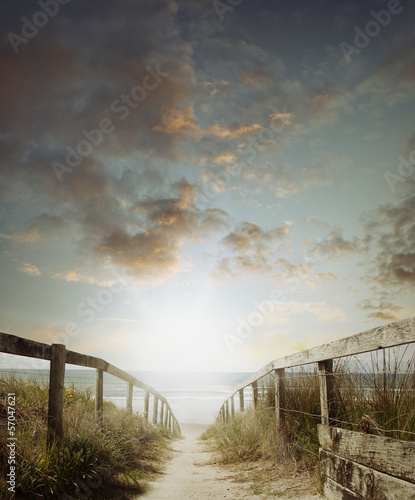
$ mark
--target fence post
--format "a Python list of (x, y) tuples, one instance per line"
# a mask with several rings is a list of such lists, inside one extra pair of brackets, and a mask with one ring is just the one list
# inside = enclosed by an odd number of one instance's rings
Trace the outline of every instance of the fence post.
[(235, 414), (234, 396), (235, 395), (232, 395), (231, 400), (231, 416), (233, 417)]
[(254, 408), (256, 408), (258, 404), (258, 386), (257, 381), (256, 381), (252, 383), (253, 396)]
[(229, 417), (229, 399), (227, 399), (225, 405), (225, 421), (228, 421)]
[(127, 395), (126, 404), (126, 408), (129, 413), (132, 413), (133, 394), (133, 384), (129, 383), (128, 384)]
[(280, 369), (276, 369), (274, 373), (275, 395), (275, 413), (277, 424), (283, 423), (285, 419), (285, 415), (284, 411), (285, 405), (285, 369), (284, 368)]
[(148, 391), (147, 391), (145, 395), (144, 408), (144, 416), (147, 421), (148, 421), (149, 417), (149, 399), (150, 395)]
[(65, 373), (66, 351), (65, 345), (61, 344), (51, 344), (50, 374), (49, 391), (48, 425), (47, 446), (50, 447), (54, 441), (61, 442), (63, 437), (63, 404), (64, 382)]
[(153, 424), (157, 424), (157, 420), (158, 406), (158, 399), (155, 395), (154, 397), (153, 410)]
[(164, 405), (165, 405), (164, 401), (161, 401), (160, 416), (160, 425), (163, 425), (164, 415)]
[(171, 432), (172, 430), (172, 414), (170, 410), (169, 415), (169, 420), (168, 427)]
[(334, 398), (333, 375), (333, 360), (329, 359), (318, 363), (319, 370), (320, 384), (320, 392), (321, 414), (321, 423), (324, 425), (331, 425), (331, 418), (333, 417), (334, 405)]
[(244, 390), (243, 388), (239, 390), (239, 395), (240, 407), (240, 411), (243, 412), (244, 410)]
[(168, 428), (168, 417), (169, 409), (167, 405), (166, 406), (164, 418), (164, 427)]
[(99, 424), (103, 426), (103, 369), (96, 369), (96, 380), (95, 403), (95, 409)]

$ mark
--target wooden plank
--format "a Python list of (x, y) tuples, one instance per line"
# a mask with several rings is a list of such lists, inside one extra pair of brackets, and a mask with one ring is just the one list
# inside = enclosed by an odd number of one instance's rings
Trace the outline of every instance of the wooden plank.
[(244, 390), (243, 388), (239, 390), (239, 394), (240, 410), (242, 413), (244, 410)]
[(129, 413), (132, 413), (133, 393), (133, 389), (134, 387), (132, 383), (128, 383), (127, 389), (126, 408)]
[(144, 416), (147, 421), (149, 417), (149, 402), (150, 394), (148, 390), (145, 395), (144, 406)]
[(257, 381), (255, 381), (252, 383), (253, 399), (254, 407), (256, 408), (258, 404), (258, 386)]
[(235, 414), (234, 396), (232, 396), (231, 399), (231, 416), (233, 417)]
[(329, 359), (339, 358), (343, 357), (367, 352), (383, 348), (392, 347), (408, 343), (415, 342), (415, 317), (394, 322), (335, 341), (281, 358), (272, 361), (236, 386), (231, 395), (248, 386), (254, 382), (267, 375), (276, 369), (287, 368), (315, 363)]
[(166, 404), (166, 408), (164, 418), (164, 422), (163, 424), (167, 429), (168, 425), (168, 416), (169, 410)]
[(153, 408), (153, 423), (156, 424), (157, 424), (158, 412), (158, 398), (156, 397), (154, 397)]
[(275, 387), (274, 385), (275, 395), (275, 417), (278, 424), (282, 423), (285, 419), (285, 413), (282, 408), (285, 408), (285, 369), (283, 368), (281, 369), (275, 370), (274, 375), (274, 381)]
[(50, 360), (51, 354), (51, 346), (47, 344), (26, 339), (21, 337), (0, 332), (0, 352), (46, 360)]
[(329, 500), (367, 500), (355, 493), (326, 476), (325, 475), (324, 479), (324, 488), (323, 486), (325, 498)]
[(134, 385), (136, 387), (149, 392), (162, 401), (167, 402), (166, 398), (165, 398), (155, 389), (151, 386), (140, 381), (131, 375), (124, 371), (118, 368), (111, 364), (107, 363), (107, 366), (105, 370), (109, 374)]
[[(166, 399), (152, 387), (140, 381), (131, 375), (100, 358), (83, 354), (74, 351), (66, 350), (66, 363), (93, 368), (104, 371), (131, 384), (152, 394), (159, 400), (163, 402), (170, 408)], [(2, 332), (0, 332), (0, 352), (47, 360), (51, 360), (51, 346), (49, 345)], [(148, 416), (148, 407), (146, 412)]]
[(73, 351), (67, 350), (67, 364), (70, 364), (92, 368), (99, 369), (106, 371), (108, 363), (102, 359), (92, 356), (83, 354)]
[(366, 434), (318, 424), (318, 432), (320, 445), (324, 450), (329, 451), (341, 457), (354, 461), (371, 468), (410, 482), (415, 483), (415, 442), (399, 440), (381, 436)]
[(54, 441), (61, 442), (63, 438), (63, 402), (64, 386), (65, 370), (66, 348), (64, 344), (52, 344), (51, 349), (50, 375), (49, 388), (48, 422), (47, 445), (49, 449)]
[(96, 379), (95, 402), (95, 409), (97, 418), (100, 425), (103, 426), (103, 370), (99, 369), (96, 369)]
[(320, 465), (322, 473), (343, 486), (366, 499), (371, 500), (399, 500), (403, 499), (410, 500), (415, 500), (415, 485), (411, 483), (380, 472), (355, 462), (345, 459), (320, 448)]
[(334, 402), (335, 400), (334, 395), (333, 372), (333, 359), (318, 362), (319, 371), (320, 393), (321, 417), (321, 423), (324, 425), (331, 425), (334, 411)]
[(162, 400), (160, 410), (160, 425), (163, 425), (164, 415), (164, 406), (165, 404)]

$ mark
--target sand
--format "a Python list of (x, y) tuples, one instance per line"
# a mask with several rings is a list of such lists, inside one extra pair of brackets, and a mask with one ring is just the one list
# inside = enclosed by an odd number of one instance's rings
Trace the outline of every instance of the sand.
[(307, 492), (307, 487), (301, 485), (301, 479), (296, 480), (289, 478), (283, 478), (276, 483), (274, 489), (274, 483), (267, 489), (273, 489), (273, 493), (253, 494), (252, 487), (249, 482), (235, 482), (235, 477), (239, 474), (234, 470), (216, 465), (213, 455), (209, 452), (205, 443), (197, 439), (207, 426), (191, 424), (182, 426), (182, 432), (185, 437), (173, 443), (173, 458), (168, 463), (163, 477), (152, 484), (151, 490), (147, 493), (136, 498), (136, 500), (193, 500), (220, 499), (237, 500), (241, 499), (250, 500), (259, 500), (271, 498), (285, 499), (314, 500), (325, 498), (317, 494), (311, 494)]

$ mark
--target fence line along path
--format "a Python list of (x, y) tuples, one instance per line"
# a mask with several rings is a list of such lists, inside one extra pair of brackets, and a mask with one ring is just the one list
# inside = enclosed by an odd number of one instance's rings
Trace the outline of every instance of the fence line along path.
[(127, 382), (126, 395), (126, 409), (132, 413), (133, 388), (137, 387), (145, 392), (144, 407), (144, 416), (148, 420), (150, 407), (150, 397), (153, 396), (152, 422), (166, 427), (176, 435), (181, 436), (180, 426), (167, 400), (155, 389), (149, 385), (142, 382), (126, 372), (102, 359), (69, 350), (62, 344), (47, 344), (0, 332), (0, 352), (50, 361), (49, 403), (48, 414), (48, 441), (49, 445), (55, 440), (61, 440), (63, 436), (63, 400), (65, 369), (66, 364), (70, 364), (96, 369), (95, 404), (95, 409), (98, 420), (103, 426), (103, 373), (105, 372)]
[(341, 358), (407, 344), (415, 343), (415, 317), (374, 328), (355, 335), (272, 361), (238, 385), (224, 401), (219, 412), (218, 419), (225, 422), (235, 414), (235, 395), (239, 392), (239, 409), (244, 412), (244, 389), (252, 387), (254, 407), (258, 405), (258, 381), (271, 374), (273, 383), (275, 418), (278, 424), (284, 420), (286, 369), (318, 362), (318, 370), (320, 393), (321, 423), (318, 427), (320, 450), (319, 457), (325, 496), (331, 500), (353, 499), (381, 500), (402, 498), (415, 500), (415, 442), (399, 440), (381, 436), (375, 436), (333, 427), (336, 393), (334, 384), (333, 359)]

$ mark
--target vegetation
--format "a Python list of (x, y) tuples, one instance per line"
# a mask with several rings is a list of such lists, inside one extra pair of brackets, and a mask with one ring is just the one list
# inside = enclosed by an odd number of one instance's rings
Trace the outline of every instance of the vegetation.
[[(404, 348), (391, 349), (374, 352), (370, 354), (370, 363), (365, 363), (357, 357), (353, 361), (341, 361), (337, 364), (335, 376), (336, 417), (339, 421), (336, 425), (354, 430), (360, 430), (364, 432), (386, 436), (397, 439), (415, 441), (415, 354), (412, 346), (408, 345)], [(412, 355), (408, 350), (412, 348)]]
[[(268, 377), (264, 378), (258, 392), (259, 400), (256, 409), (251, 407), (242, 412), (238, 412), (226, 422), (218, 421), (205, 432), (204, 436), (222, 464), (240, 464), (261, 461), (290, 464), (297, 472), (307, 470), (312, 473), (318, 483), (318, 442), (317, 425), (320, 421), (320, 404), (319, 377), (317, 369), (311, 371), (309, 367), (287, 371), (285, 381), (286, 393), (283, 423), (277, 423), (275, 416), (274, 389)], [(333, 418), (332, 425), (357, 431), (382, 435), (398, 439), (415, 440), (415, 354), (410, 355), (408, 347), (372, 353), (370, 359), (361, 357), (347, 358), (335, 363), (333, 379), (334, 389)]]
[(55, 442), (48, 451), (46, 446), (47, 432), (48, 387), (44, 384), (32, 381), (27, 383), (12, 378), (7, 380), (0, 380), (0, 415), (1, 423), (0, 446), (0, 498), (10, 498), (6, 478), (9, 470), (7, 440), (7, 394), (16, 393), (15, 415), (16, 419), (16, 498), (26, 499), (63, 499), (84, 498), (125, 500), (145, 491), (147, 482), (160, 472), (162, 459), (166, 457), (168, 441), (173, 437), (167, 429), (149, 423), (142, 415), (117, 408), (113, 403), (104, 401), (104, 428), (98, 425), (94, 410), (94, 403), (91, 390), (78, 390), (73, 386), (65, 390), (64, 403), (64, 442), (58, 446)]

